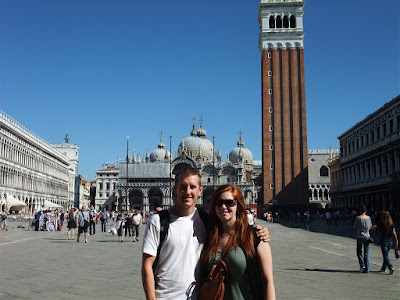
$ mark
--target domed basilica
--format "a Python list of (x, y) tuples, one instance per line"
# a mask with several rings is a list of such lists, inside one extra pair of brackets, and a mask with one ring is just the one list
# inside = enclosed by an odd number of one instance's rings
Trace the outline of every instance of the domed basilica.
[(235, 184), (240, 188), (245, 198), (246, 204), (250, 207), (255, 207), (259, 192), (254, 183), (254, 178), (260, 174), (255, 174), (253, 162), (253, 156), (250, 150), (245, 147), (241, 135), (236, 147), (230, 151), (227, 162), (223, 162), (220, 150), (216, 151), (213, 142), (208, 139), (206, 132), (201, 123), (199, 130), (195, 129), (194, 123), (189, 136), (181, 140), (174, 158), (167, 149), (161, 138), (157, 148), (149, 154), (149, 150), (142, 159), (134, 154), (132, 160), (129, 159), (129, 163), (120, 163), (118, 181), (116, 189), (114, 206), (125, 207), (126, 191), (129, 199), (128, 208), (136, 208), (146, 211), (151, 211), (158, 207), (167, 208), (173, 205), (174, 201), (172, 193), (173, 181), (177, 173), (185, 167), (191, 166), (200, 172), (203, 192), (198, 201), (199, 206), (209, 204), (213, 191), (221, 184)]

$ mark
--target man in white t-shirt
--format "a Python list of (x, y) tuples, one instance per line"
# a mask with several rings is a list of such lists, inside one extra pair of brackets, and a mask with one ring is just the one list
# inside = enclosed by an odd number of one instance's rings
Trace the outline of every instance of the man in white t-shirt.
[(132, 231), (133, 238), (133, 242), (139, 241), (139, 228), (141, 224), (142, 226), (142, 217), (139, 210), (136, 210), (133, 215), (132, 220), (133, 233)]
[[(207, 232), (199, 213), (195, 206), (198, 198), (202, 192), (201, 179), (198, 171), (190, 167), (180, 170), (175, 179), (174, 191), (176, 195), (176, 204), (169, 209), (170, 221), (167, 235), (162, 245), (155, 271), (153, 273), (153, 264), (156, 258), (158, 248), (160, 241), (160, 214), (154, 214), (150, 219), (147, 224), (143, 240), (142, 253), (142, 281), (147, 300), (162, 299), (172, 299), (177, 300), (196, 299), (198, 298), (196, 282), (200, 270), (196, 267), (205, 242), (208, 237)], [(269, 234), (266, 228), (262, 233), (264, 242), (269, 241)]]
[(154, 214), (148, 222), (144, 236), (142, 250), (143, 254), (142, 263), (142, 281), (147, 299), (188, 299), (187, 291), (195, 282), (196, 273), (195, 270), (204, 244), (207, 238), (207, 232), (203, 224), (199, 214), (195, 206), (198, 198), (201, 194), (203, 189), (200, 182), (200, 175), (197, 170), (190, 168), (186, 168), (178, 173), (175, 182), (174, 191), (176, 194), (176, 204), (169, 209), (170, 219), (168, 233), (164, 241), (158, 258), (158, 262), (155, 271), (155, 275), (153, 272), (153, 264), (157, 255), (157, 251), (160, 237), (160, 219), (159, 214)]

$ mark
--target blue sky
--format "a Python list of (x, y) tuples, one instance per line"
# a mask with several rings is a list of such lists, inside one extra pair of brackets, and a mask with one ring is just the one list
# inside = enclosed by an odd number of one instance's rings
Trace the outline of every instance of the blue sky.
[[(182, 139), (190, 134), (193, 114), (203, 117), (203, 127), (211, 140), (214, 135), (216, 148), (220, 148), (224, 159), (235, 146), (241, 129), (246, 148), (251, 150), (256, 160), (261, 160), (261, 123), (260, 52), (258, 48), (259, 26), (257, 22), (258, 4), (256, 0), (237, 1), (215, 0), (192, 1), (84, 0), (1, 0), (0, 5), (0, 109), (50, 143), (62, 143), (67, 130), (70, 137), (70, 143), (80, 146), (79, 173), (87, 179), (94, 179), (96, 170), (102, 169), (102, 163), (126, 156), (126, 136), (130, 135), (130, 148), (143, 155), (156, 149), (162, 132), (166, 145), (171, 134), (173, 154)], [(304, 27), (306, 32), (304, 44), (308, 138), (308, 149), (338, 148), (337, 136), (396, 96), (400, 94), (399, 61), (399, 0), (343, 0), (331, 1), (309, 0), (305, 4)]]

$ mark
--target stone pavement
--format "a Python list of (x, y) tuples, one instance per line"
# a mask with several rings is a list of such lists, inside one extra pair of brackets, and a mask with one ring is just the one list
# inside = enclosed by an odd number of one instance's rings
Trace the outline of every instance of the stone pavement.
[[(9, 222), (10, 231), (0, 230), (0, 300), (15, 299), (144, 299), (140, 273), (141, 259), (141, 241), (133, 243), (131, 238), (125, 238), (124, 243), (117, 243), (118, 238), (108, 233), (102, 233), (98, 225), (96, 235), (89, 237), (89, 243), (67, 241), (66, 232), (42, 232), (28, 231), (16, 226), (25, 223)], [(325, 224), (321, 222), (315, 222), (310, 232), (300, 228), (292, 228), (279, 224), (269, 224), (259, 221), (263, 226), (268, 226), (272, 238), (271, 243), (274, 265), (274, 274), (277, 299), (400, 299), (400, 260), (395, 260), (393, 251), (389, 252), (391, 260), (395, 267), (395, 273), (391, 275), (379, 272), (382, 261), (379, 245), (371, 245), (371, 274), (358, 274), (358, 264), (355, 252), (355, 239), (346, 237), (351, 231), (351, 225), (345, 224), (329, 229), (333, 234), (328, 233)]]

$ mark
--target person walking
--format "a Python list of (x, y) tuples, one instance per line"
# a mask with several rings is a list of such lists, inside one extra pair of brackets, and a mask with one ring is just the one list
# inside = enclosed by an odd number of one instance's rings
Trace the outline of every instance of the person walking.
[[(357, 245), (356, 252), (360, 267), (360, 272), (365, 273), (369, 273), (369, 254), (370, 234), (369, 232), (372, 225), (371, 219), (367, 214), (366, 216), (367, 209), (364, 204), (360, 204), (359, 211), (360, 215), (356, 217), (353, 228), (358, 232), (356, 236), (357, 240)], [(364, 247), (364, 255), (362, 255), (362, 247)]]
[(89, 217), (90, 221), (89, 228), (89, 234), (92, 235), (92, 231), (94, 236), (95, 234), (95, 230), (97, 211), (95, 210), (93, 205), (91, 205), (91, 208), (89, 212)]
[(85, 239), (85, 243), (88, 243), (88, 229), (90, 222), (90, 217), (89, 213), (86, 209), (86, 207), (87, 206), (83, 205), (81, 211), (79, 211), (76, 215), (76, 226), (78, 227), (78, 231), (77, 242), (79, 242), (80, 236), (83, 232), (84, 233)]
[(64, 212), (65, 211), (61, 210), (59, 218), (60, 222), (60, 230), (64, 229), (63, 228), (63, 226), (65, 218)]
[(135, 210), (134, 214), (132, 218), (133, 234), (132, 232), (133, 238), (133, 242), (139, 241), (139, 228), (142, 223), (143, 222), (142, 217), (139, 210)]
[(105, 207), (104, 206), (103, 211), (100, 212), (99, 217), (101, 225), (101, 230), (102, 232), (106, 232), (106, 229), (108, 221), (108, 214)]
[(69, 212), (68, 218), (67, 229), (68, 229), (67, 234), (68, 240), (73, 240), (74, 238), (74, 231), (77, 226), (75, 218), (76, 216), (77, 209), (73, 207), (72, 207)]
[(123, 211), (121, 210), (118, 214), (113, 225), (113, 227), (117, 230), (119, 241), (117, 242), (122, 243), (123, 241), (123, 229), (125, 220)]
[(129, 237), (131, 237), (132, 227), (132, 222), (133, 212), (132, 214), (129, 210), (126, 212), (125, 225), (125, 238), (129, 232)]
[(310, 231), (310, 228), (311, 216), (309, 212), (310, 211), (306, 211), (305, 215), (304, 213), (305, 219), (305, 226), (307, 231)]
[(387, 211), (381, 211), (377, 224), (372, 226), (371, 229), (377, 230), (380, 234), (380, 245), (383, 258), (383, 263), (381, 268), (381, 272), (386, 272), (386, 268), (390, 269), (389, 270), (389, 274), (393, 274), (394, 268), (390, 260), (388, 255), (389, 251), (393, 246), (393, 238), (395, 242), (395, 248), (399, 247), (398, 246), (398, 239), (390, 213)]

